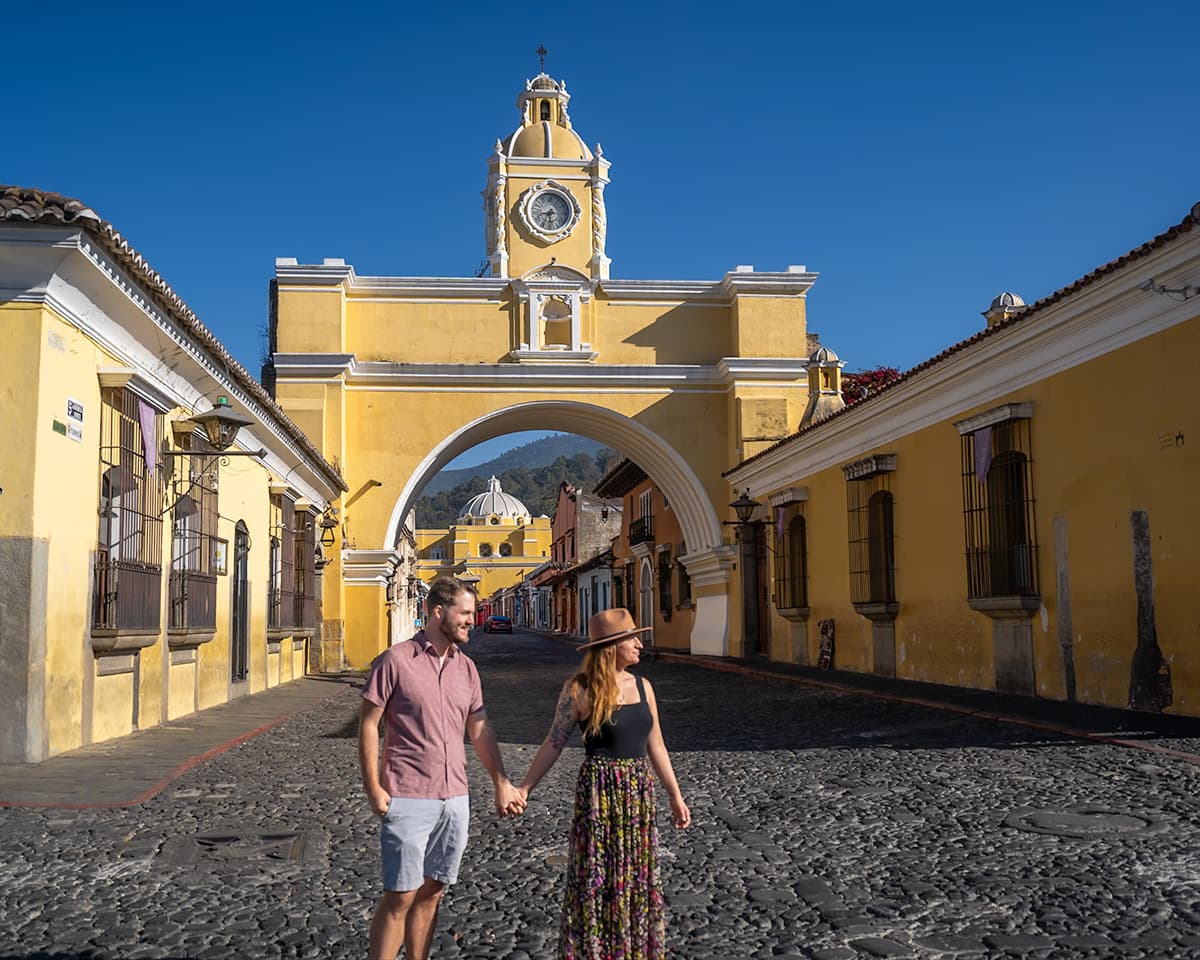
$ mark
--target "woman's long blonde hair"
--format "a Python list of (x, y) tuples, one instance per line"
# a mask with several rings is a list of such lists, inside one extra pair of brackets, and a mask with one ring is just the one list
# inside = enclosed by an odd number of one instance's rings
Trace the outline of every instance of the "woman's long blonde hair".
[(587, 651), (580, 672), (573, 677), (574, 691), (578, 697), (585, 692), (590, 702), (590, 712), (584, 728), (585, 736), (598, 736), (602, 725), (610, 721), (618, 705), (620, 694), (616, 679), (616, 645), (611, 643)]

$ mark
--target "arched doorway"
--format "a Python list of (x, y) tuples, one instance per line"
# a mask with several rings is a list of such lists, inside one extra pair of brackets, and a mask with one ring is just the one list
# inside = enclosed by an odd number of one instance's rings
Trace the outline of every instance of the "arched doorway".
[[(684, 457), (659, 436), (635, 420), (598, 405), (576, 401), (530, 401), (498, 410), (468, 423), (450, 433), (417, 465), (394, 504), (386, 532), (385, 549), (393, 549), (401, 536), (402, 521), (429, 480), (459, 454), (480, 443), (504, 434), (526, 430), (559, 430), (581, 435), (618, 449), (649, 474), (668, 497), (678, 519), (689, 552), (680, 558), (698, 591), (705, 586), (722, 585), (720, 591), (698, 592), (694, 598), (696, 616), (690, 641), (693, 653), (724, 655), (728, 652), (728, 601), (724, 587), (729, 578), (728, 570), (734, 551), (723, 543), (721, 524), (712, 505), (712, 499)], [(649, 604), (638, 603), (638, 616), (653, 616), (653, 570), (651, 574), (651, 598)], [(370, 563), (378, 562), (378, 551), (368, 551)]]
[[(638, 614), (638, 626), (654, 628), (654, 579), (652, 567), (648, 558), (643, 558), (640, 563)], [(648, 646), (653, 646), (653, 632), (642, 637)]]

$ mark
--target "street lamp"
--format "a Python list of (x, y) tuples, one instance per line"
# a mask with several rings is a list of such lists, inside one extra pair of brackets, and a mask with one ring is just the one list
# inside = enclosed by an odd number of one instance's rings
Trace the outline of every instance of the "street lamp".
[(320, 542), (323, 547), (328, 548), (334, 546), (336, 538), (334, 532), (338, 525), (337, 514), (337, 508), (329, 507), (323, 515), (320, 524), (322, 531), (320, 538)]
[(724, 521), (725, 524), (736, 524), (742, 568), (743, 631), (744, 653), (748, 655), (764, 653), (760, 649), (763, 624), (760, 602), (758, 538), (758, 530), (767, 522), (751, 519), (761, 503), (751, 498), (748, 488), (729, 504), (737, 517), (737, 521)]
[(753, 499), (749, 495), (748, 487), (738, 498), (731, 502), (730, 506), (734, 511), (739, 525), (747, 525), (752, 523), (751, 519), (755, 511), (760, 507), (761, 503)]
[(253, 423), (253, 418), (232, 408), (226, 396), (218, 396), (212, 408), (204, 413), (193, 415), (190, 419), (203, 429), (209, 442), (217, 452), (224, 452), (231, 446), (240, 428)]

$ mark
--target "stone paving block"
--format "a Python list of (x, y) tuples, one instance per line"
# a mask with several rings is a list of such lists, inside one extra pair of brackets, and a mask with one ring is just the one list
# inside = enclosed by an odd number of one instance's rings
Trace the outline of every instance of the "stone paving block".
[(876, 957), (911, 957), (915, 955), (912, 947), (887, 938), (871, 937), (851, 941), (850, 945), (860, 951)]
[(1116, 946), (1115, 941), (1106, 936), (1094, 934), (1073, 934), (1071, 935), (1063, 935), (1056, 938), (1059, 944), (1066, 946), (1097, 949), (1112, 948)]
[(1056, 944), (1053, 938), (1032, 934), (990, 934), (984, 937), (984, 943), (992, 949), (1016, 952), (1026, 952), (1043, 949), (1050, 949)]
[(981, 941), (959, 936), (940, 934), (916, 938), (915, 943), (919, 946), (928, 950), (966, 955), (985, 953), (986, 947)]

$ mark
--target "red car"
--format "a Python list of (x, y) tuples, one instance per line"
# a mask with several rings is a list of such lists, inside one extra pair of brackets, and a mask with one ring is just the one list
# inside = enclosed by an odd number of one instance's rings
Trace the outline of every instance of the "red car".
[(484, 625), (484, 629), (486, 633), (494, 633), (503, 632), (512, 634), (513, 630), (513, 626), (512, 621), (509, 617), (500, 615), (494, 615), (487, 618)]

